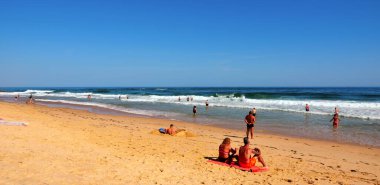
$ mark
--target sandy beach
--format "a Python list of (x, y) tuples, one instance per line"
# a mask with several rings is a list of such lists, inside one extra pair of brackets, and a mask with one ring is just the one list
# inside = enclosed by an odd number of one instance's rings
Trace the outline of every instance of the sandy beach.
[[(251, 173), (232, 168), (217, 165), (207, 162), (207, 157), (217, 157), (219, 145), (225, 136), (232, 138), (232, 147), (238, 147), (242, 144), (243, 130), (231, 130), (198, 125), (182, 122), (160, 119), (120, 116), (96, 114), (81, 110), (0, 102), (0, 116), (3, 120), (12, 121), (27, 122), (28, 126), (20, 126), (0, 125), (1, 138), (0, 143), (0, 184), (253, 184), (257, 183), (266, 184), (380, 184), (380, 149), (376, 148), (297, 138), (260, 133), (256, 134), (252, 146), (261, 148), (265, 161), (270, 167), (269, 172), (257, 173)], [(156, 130), (161, 127), (166, 127), (170, 124), (174, 124), (179, 128), (187, 129), (187, 133), (172, 136), (159, 134)]]

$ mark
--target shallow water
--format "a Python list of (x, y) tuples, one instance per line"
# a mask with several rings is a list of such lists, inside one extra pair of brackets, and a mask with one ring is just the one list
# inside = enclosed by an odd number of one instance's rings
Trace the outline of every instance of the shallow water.
[[(309, 138), (322, 139), (380, 147), (380, 88), (33, 88), (1, 88), (4, 92), (0, 92), (0, 97), (9, 99), (18, 94), (24, 98), (32, 94), (40, 102), (52, 104), (62, 104), (80, 107), (99, 107), (105, 110), (115, 110), (121, 112), (179, 120), (236, 129), (245, 129), (244, 117), (252, 107), (257, 107), (257, 121), (255, 129), (261, 132), (268, 132)], [(339, 129), (333, 129), (330, 120), (336, 106), (340, 107), (341, 122)], [(194, 117), (191, 110), (195, 104), (198, 108), (198, 114)], [(304, 109), (306, 103), (310, 104), (311, 112), (305, 114)], [(211, 105), (206, 110), (205, 103), (207, 99)], [(186, 97), (193, 97), (194, 101), (186, 101)], [(91, 100), (86, 99), (90, 93)], [(177, 101), (180, 96), (182, 101)]]

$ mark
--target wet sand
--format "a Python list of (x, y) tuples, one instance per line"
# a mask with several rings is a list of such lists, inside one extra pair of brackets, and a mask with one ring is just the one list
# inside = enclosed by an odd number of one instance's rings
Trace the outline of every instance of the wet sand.
[[(213, 164), (207, 162), (207, 157), (216, 157), (218, 153), (218, 146), (225, 137), (231, 137), (233, 147), (241, 146), (244, 133), (244, 128), (240, 131), (218, 128), (162, 119), (125, 116), (95, 114), (87, 111), (64, 108), (53, 108), (44, 106), (19, 104), (0, 102), (0, 118), (6, 120), (27, 122), (29, 126), (18, 126), (0, 125), (1, 138), (0, 143), (0, 184), (251, 184), (255, 183), (274, 184), (380, 184), (380, 149), (356, 145), (341, 144), (331, 142), (272, 135), (263, 133), (257, 133), (252, 146), (261, 148), (265, 161), (270, 167), (269, 172), (259, 173), (252, 173)], [(160, 135), (156, 130), (161, 127), (166, 127), (171, 123), (188, 131), (177, 136)]]

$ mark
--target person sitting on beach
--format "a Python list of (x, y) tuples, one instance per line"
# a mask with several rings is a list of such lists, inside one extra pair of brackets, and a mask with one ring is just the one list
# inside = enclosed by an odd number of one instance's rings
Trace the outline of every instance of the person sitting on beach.
[(252, 149), (250, 149), (249, 145), (249, 141), (248, 137), (246, 137), (242, 140), (244, 141), (244, 146), (241, 146), (239, 150), (238, 161), (239, 166), (245, 168), (250, 168), (256, 165), (256, 161), (255, 156), (259, 162), (264, 166), (262, 167), (267, 167), (262, 156), (260, 149), (256, 148)]
[(333, 121), (333, 127), (336, 128), (338, 127), (340, 119), (339, 116), (338, 112), (335, 112), (334, 116), (333, 117), (330, 121), (330, 122)]
[(254, 124), (256, 120), (255, 116), (253, 116), (252, 111), (250, 111), (247, 116), (246, 116), (244, 121), (245, 121), (247, 127), (246, 134), (247, 138), (249, 135), (250, 132), (251, 138), (252, 140), (253, 138)]
[(173, 135), (175, 135), (177, 133), (176, 129), (172, 123), (168, 129), (166, 129), (166, 134)]
[(227, 163), (231, 163), (234, 157), (235, 158), (237, 159), (237, 156), (235, 154), (237, 150), (236, 147), (234, 150), (231, 146), (231, 142), (230, 138), (225, 138), (222, 143), (222, 144), (219, 145), (219, 152), (218, 161), (224, 162)]

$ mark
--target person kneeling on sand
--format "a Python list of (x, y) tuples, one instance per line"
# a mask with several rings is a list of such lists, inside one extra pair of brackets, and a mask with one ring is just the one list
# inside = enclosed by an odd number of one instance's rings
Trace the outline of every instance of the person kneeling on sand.
[(238, 161), (239, 166), (245, 168), (250, 168), (254, 166), (255, 166), (256, 161), (255, 156), (259, 162), (265, 167), (267, 167), (262, 156), (260, 149), (256, 148), (252, 149), (250, 149), (249, 145), (249, 141), (248, 137), (245, 137), (244, 140), (244, 146), (241, 146), (239, 150)]
[(235, 158), (237, 159), (237, 156), (233, 154), (235, 154), (237, 150), (236, 148), (232, 148), (231, 146), (231, 142), (230, 138), (225, 138), (222, 143), (219, 147), (219, 154), (218, 161), (227, 163), (231, 163), (234, 157)]

